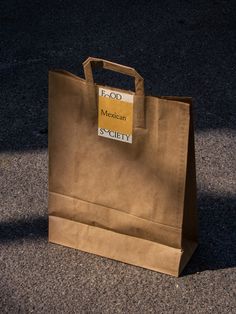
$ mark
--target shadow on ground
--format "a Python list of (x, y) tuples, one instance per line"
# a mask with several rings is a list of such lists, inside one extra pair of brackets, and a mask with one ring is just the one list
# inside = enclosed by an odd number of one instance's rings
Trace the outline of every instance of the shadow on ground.
[(38, 218), (33, 218), (25, 220), (25, 219), (18, 220), (14, 220), (0, 223), (0, 243), (4, 244), (5, 243), (16, 241), (23, 239), (29, 239), (34, 240), (40, 238), (45, 238), (47, 237), (48, 227), (48, 221), (47, 217), (36, 217)]
[(216, 197), (202, 194), (198, 200), (199, 206), (199, 246), (183, 273), (183, 276), (186, 275), (207, 270), (214, 270), (228, 268), (236, 266), (236, 249), (235, 245), (236, 237), (235, 229), (236, 229), (235, 213), (236, 197)]

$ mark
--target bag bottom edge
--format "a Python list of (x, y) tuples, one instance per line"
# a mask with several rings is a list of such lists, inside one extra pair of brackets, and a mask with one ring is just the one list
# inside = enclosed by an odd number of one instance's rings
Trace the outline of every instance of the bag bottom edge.
[(80, 250), (89, 253), (115, 260), (125, 263), (178, 277), (190, 259), (197, 246), (195, 242), (188, 241), (187, 245), (184, 246), (188, 249), (180, 249), (171, 247), (158, 243), (139, 238), (138, 238), (93, 226), (63, 218), (54, 216), (49, 216), (49, 242)]

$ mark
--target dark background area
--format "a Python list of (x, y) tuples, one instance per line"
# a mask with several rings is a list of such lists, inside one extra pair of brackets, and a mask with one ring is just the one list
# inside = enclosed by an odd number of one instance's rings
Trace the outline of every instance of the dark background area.
[[(146, 94), (156, 95), (191, 95), (196, 100), (197, 128), (235, 128), (235, 116), (232, 111), (235, 107), (236, 85), (236, 43), (235, 32), (236, 24), (235, 1), (125, 1), (50, 1), (10, 1), (1, 1), (0, 13), (1, 63), (1, 122), (3, 137), (0, 149), (22, 149), (46, 147), (47, 143), (36, 136), (47, 124), (47, 75), (49, 69), (63, 68), (83, 77), (82, 62), (89, 56), (99, 57), (134, 67), (145, 79)], [(104, 82), (111, 82), (118, 86), (127, 86), (118, 82), (125, 79), (112, 74), (100, 72), (100, 76)]]
[[(233, 313), (236, 307), (235, 284), (236, 277), (235, 222), (235, 155), (236, 121), (235, 117), (236, 73), (236, 1), (226, 1), (61, 1), (1, 1), (0, 6), (0, 168), (1, 185), (0, 193), (0, 310), (4, 313), (166, 313)], [(194, 97), (200, 238), (200, 245), (181, 278), (177, 279), (161, 274), (47, 243), (47, 89), (48, 69), (61, 68), (83, 77), (82, 62), (89, 56), (99, 57), (133, 67), (144, 77), (146, 95), (169, 95), (190, 96)], [(95, 80), (110, 85), (129, 89), (134, 87), (132, 79), (108, 71), (96, 70)]]

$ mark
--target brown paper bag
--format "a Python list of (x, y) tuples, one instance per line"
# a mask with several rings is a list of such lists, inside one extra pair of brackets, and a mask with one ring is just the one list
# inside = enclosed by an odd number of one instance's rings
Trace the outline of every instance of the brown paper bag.
[[(197, 245), (197, 223), (194, 136), (191, 108), (191, 98), (144, 96), (144, 88), (143, 79), (134, 69), (100, 59), (89, 58), (83, 63), (85, 79), (80, 78), (68, 72), (60, 70), (49, 72), (49, 241), (156, 271), (178, 276), (192, 255)], [(102, 87), (94, 84), (91, 63), (135, 78), (135, 93), (109, 87), (115, 94), (123, 92), (133, 97), (133, 111), (132, 144), (118, 140), (98, 136), (98, 89)]]

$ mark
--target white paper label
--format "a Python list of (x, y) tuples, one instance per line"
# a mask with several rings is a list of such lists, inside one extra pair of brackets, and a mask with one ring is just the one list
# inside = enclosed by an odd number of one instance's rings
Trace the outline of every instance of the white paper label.
[(118, 91), (111, 90), (106, 88), (99, 87), (98, 113), (98, 135), (104, 137), (128, 143), (132, 143), (133, 112), (133, 96), (134, 95)]

